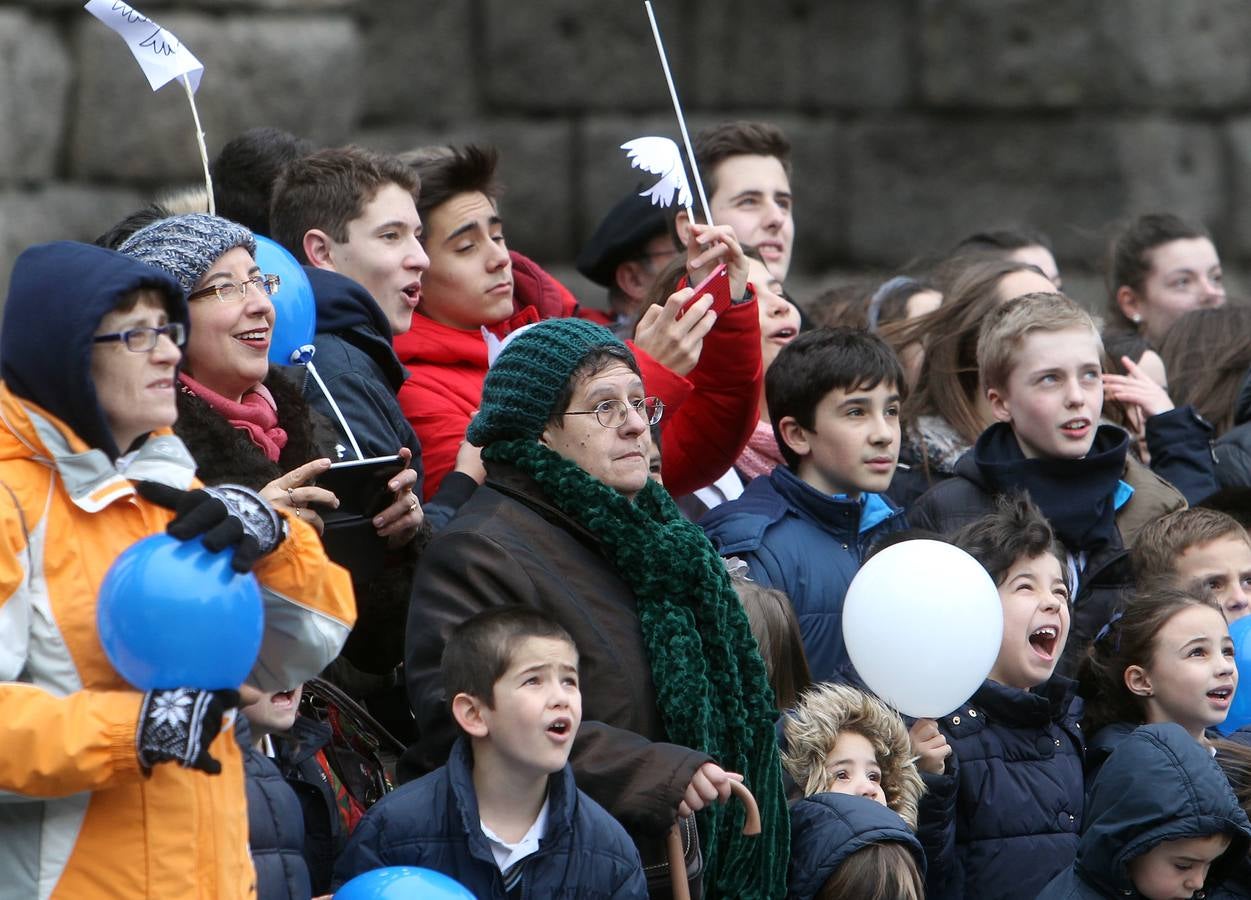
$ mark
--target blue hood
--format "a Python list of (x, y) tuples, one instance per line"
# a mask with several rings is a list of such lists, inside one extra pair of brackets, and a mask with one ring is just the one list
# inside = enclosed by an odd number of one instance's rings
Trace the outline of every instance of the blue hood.
[(900, 816), (886, 806), (864, 797), (833, 793), (814, 794), (794, 804), (791, 809), (791, 858), (788, 883), (788, 900), (812, 900), (830, 877), (850, 855), (872, 844), (888, 842), (902, 843), (914, 854), (920, 874), (925, 875), (926, 863), (919, 841)]
[(164, 272), (111, 250), (66, 240), (31, 246), (18, 257), (13, 268), (0, 333), (0, 375), (14, 394), (36, 404), (65, 422), (87, 445), (105, 451), (113, 459), (128, 448), (116, 448), (91, 377), (92, 338), (103, 317), (115, 308), (126, 294), (147, 287), (166, 294), (169, 319), (189, 324), (185, 295), (175, 280)]
[(1212, 866), (1207, 884), (1219, 883), (1244, 855), (1251, 843), (1251, 827), (1224, 774), (1206, 749), (1176, 723), (1142, 726), (1117, 745), (1096, 777), (1087, 802), (1086, 823), (1076, 856), (1075, 871), (1084, 881), (1112, 895), (1134, 895), (1127, 864), (1162, 842), (1222, 832), (1232, 837), (1230, 848)]

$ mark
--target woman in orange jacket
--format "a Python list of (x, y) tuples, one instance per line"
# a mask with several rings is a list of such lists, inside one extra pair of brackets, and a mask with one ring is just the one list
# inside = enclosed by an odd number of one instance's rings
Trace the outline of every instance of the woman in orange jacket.
[(328, 561), (311, 526), (280, 514), (243, 490), (197, 491), (192, 457), (169, 429), (176, 417), (175, 374), (189, 316), (178, 282), (155, 269), (104, 249), (61, 241), (27, 249), (15, 263), (0, 341), (0, 735), (0, 896), (18, 898), (243, 898), (255, 895), (255, 877), (248, 854), (243, 765), (224, 713), (239, 702), (236, 691), (156, 690), (144, 693), (126, 684), (105, 656), (95, 624), (99, 585), (115, 558), (137, 540), (167, 529), (177, 538), (203, 534), (206, 545), (234, 546), (236, 569), (254, 563), (264, 598), (266, 632), (250, 682), (262, 690), (281, 691), (316, 673), (337, 654), (356, 616), (348, 574)]

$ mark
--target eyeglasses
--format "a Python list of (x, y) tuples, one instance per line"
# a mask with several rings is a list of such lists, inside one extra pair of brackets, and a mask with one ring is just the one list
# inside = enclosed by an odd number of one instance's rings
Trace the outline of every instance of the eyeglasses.
[(92, 343), (123, 342), (127, 350), (134, 352), (148, 352), (156, 347), (160, 336), (165, 335), (177, 346), (182, 346), (186, 339), (186, 326), (180, 322), (172, 322), (162, 326), (130, 329), (123, 332), (95, 335)]
[(658, 397), (649, 397), (634, 401), (627, 402), (617, 399), (602, 400), (592, 411), (569, 411), (563, 415), (595, 415), (599, 424), (606, 428), (618, 428), (626, 423), (628, 416), (628, 410), (632, 408), (650, 425), (655, 425), (660, 421), (664, 410), (664, 403)]
[(272, 295), (278, 292), (281, 281), (279, 275), (258, 275), (240, 282), (227, 282), (195, 291), (188, 295), (188, 301), (199, 299), (214, 294), (216, 300), (223, 303), (229, 303), (239, 301), (245, 298), (249, 287), (253, 287), (267, 295)]

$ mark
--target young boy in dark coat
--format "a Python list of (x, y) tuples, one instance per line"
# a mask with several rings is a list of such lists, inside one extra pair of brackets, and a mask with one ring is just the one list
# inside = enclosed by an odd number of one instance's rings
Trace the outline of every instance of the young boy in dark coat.
[(1086, 810), (1087, 819), (1073, 865), (1055, 877), (1037, 897), (1041, 900), (1083, 900), (1108, 897), (1156, 898), (1217, 896), (1211, 892), (1245, 857), (1251, 840), (1251, 827), (1224, 775), (1207, 750), (1176, 723), (1141, 726), (1119, 745), (1095, 779)]
[(988, 678), (967, 703), (939, 721), (919, 720), (911, 732), (927, 792), (921, 800), (919, 834), (930, 855), (928, 880), (930, 900), (966, 898), (1005, 900), (1032, 896), (1074, 858), (1084, 799), (1083, 742), (1077, 719), (1080, 709), (1074, 682), (1052, 674), (1069, 634), (1069, 592), (1064, 577), (1063, 554), (1039, 510), (1022, 497), (1003, 499), (997, 512), (963, 529), (951, 540), (985, 566), (997, 586), (1003, 610), (1003, 633), (1000, 649)]
[(603, 808), (577, 789), (568, 759), (581, 719), (577, 650), (567, 632), (555, 622), (530, 609), (516, 606), (487, 610), (454, 629), (441, 662), (454, 720), (465, 734), (457, 742), (447, 765), (396, 790), (374, 805), (358, 825), (335, 869), (336, 887), (363, 872), (386, 866), (418, 866), (433, 869), (460, 881), (476, 898), (589, 897), (645, 900), (647, 889), (638, 853), (626, 832)]
[(1099, 424), (1103, 406), (1100, 335), (1088, 313), (1062, 294), (1034, 293), (1020, 296), (995, 308), (983, 323), (977, 348), (981, 388), (997, 422), (981, 434), (973, 449), (957, 462), (954, 476), (926, 492), (907, 513), (912, 526), (949, 534), (993, 510), (995, 497), (1024, 490), (1037, 502), (1068, 553), (1069, 579), (1073, 586), (1072, 633), (1057, 671), (1070, 676), (1095, 633), (1107, 622), (1124, 593), (1133, 586), (1127, 554), (1139, 529), (1152, 520), (1186, 505), (1178, 490), (1128, 457), (1129, 437), (1120, 427)]
[(882, 495), (894, 474), (900, 443), (899, 413), (905, 377), (891, 348), (875, 336), (850, 328), (828, 328), (802, 334), (780, 352), (766, 374), (767, 402), (778, 446), (787, 464), (752, 482), (741, 497), (712, 509), (700, 523), (721, 555), (744, 559), (754, 582), (785, 591), (795, 608), (813, 681), (835, 680), (849, 663), (842, 637), (842, 607), (846, 589), (876, 537), (905, 527), (902, 512)]

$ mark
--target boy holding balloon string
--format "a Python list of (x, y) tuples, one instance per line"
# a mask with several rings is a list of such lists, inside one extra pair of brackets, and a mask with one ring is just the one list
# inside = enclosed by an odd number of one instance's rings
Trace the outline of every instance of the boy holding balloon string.
[(921, 801), (919, 830), (926, 848), (944, 848), (930, 855), (928, 881), (930, 898), (1030, 898), (1072, 861), (1076, 850), (1084, 796), (1083, 766), (1084, 740), (1078, 724), (1080, 706), (1074, 681), (1053, 674), (1067, 641), (1070, 623), (1069, 590), (1064, 571), (1065, 553), (1042, 514), (1025, 496), (1001, 498), (997, 511), (957, 532), (951, 541), (979, 562), (996, 584), (1003, 607), (1003, 631), (999, 651), (988, 677), (968, 702), (939, 721), (920, 719), (910, 733), (928, 794)]

